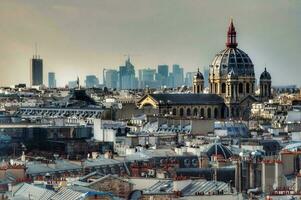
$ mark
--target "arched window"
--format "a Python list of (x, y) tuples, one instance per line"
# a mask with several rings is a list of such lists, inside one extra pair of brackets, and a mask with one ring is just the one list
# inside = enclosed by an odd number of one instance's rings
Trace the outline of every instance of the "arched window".
[(239, 92), (240, 94), (243, 93), (243, 84), (241, 83), (239, 83)]
[(197, 115), (197, 111), (198, 113), (197, 108), (194, 108), (193, 112), (193, 116), (197, 116), (198, 114)]
[(216, 107), (214, 110), (214, 118), (217, 119), (218, 117), (218, 109)]
[(218, 91), (218, 84), (216, 82), (214, 88), (215, 86), (215, 92), (217, 95)]
[(201, 86), (197, 85), (197, 93), (200, 93), (200, 87)]
[(177, 115), (177, 111), (175, 107), (172, 112), (173, 115)]
[(187, 108), (186, 113), (187, 116), (191, 116), (191, 109), (189, 108)]
[(264, 96), (267, 96), (267, 85), (264, 85)]
[(204, 119), (204, 108), (201, 108), (200, 113), (200, 117), (203, 117)]
[(235, 113), (234, 108), (231, 108), (231, 117), (235, 117)]
[(211, 117), (211, 110), (210, 106), (207, 110), (207, 118), (210, 119)]
[(248, 83), (246, 83), (246, 93), (249, 94), (250, 92), (250, 84)]
[(183, 116), (184, 114), (184, 109), (182, 108), (180, 108), (180, 116)]
[(222, 92), (223, 94), (226, 93), (226, 84), (224, 83), (222, 83)]

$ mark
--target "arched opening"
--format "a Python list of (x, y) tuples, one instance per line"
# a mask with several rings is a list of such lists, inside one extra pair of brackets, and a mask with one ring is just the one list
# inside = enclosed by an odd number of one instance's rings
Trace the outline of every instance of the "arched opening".
[(235, 117), (235, 113), (234, 108), (231, 108), (231, 117)]
[(240, 115), (240, 111), (238, 107), (236, 110), (236, 116), (239, 117)]
[(227, 112), (228, 114), (227, 107), (222, 107), (221, 110), (221, 117), (222, 119), (227, 118), (228, 115)]
[(211, 119), (211, 110), (210, 106), (207, 110), (207, 118), (210, 119)]
[(176, 108), (173, 108), (172, 113), (173, 115), (177, 115), (177, 111)]
[(191, 116), (191, 109), (189, 108), (187, 108), (186, 113), (187, 116)]
[(214, 88), (215, 88), (215, 92), (217, 95), (218, 91), (218, 84), (216, 82)]
[(201, 108), (200, 113), (200, 117), (204, 118), (204, 108)]
[(248, 83), (246, 83), (246, 93), (249, 94), (250, 92), (250, 84)]
[(218, 117), (218, 109), (216, 107), (214, 110), (214, 118), (217, 119)]
[(197, 85), (197, 93), (200, 93), (200, 87), (201, 86)]
[(241, 83), (239, 83), (239, 92), (240, 94), (243, 93), (243, 84)]
[(267, 96), (267, 85), (264, 85), (264, 96)]
[(181, 117), (184, 116), (184, 109), (182, 108), (180, 108), (180, 115)]
[(196, 107), (195, 109), (194, 107), (193, 112), (193, 116), (197, 116), (198, 115), (197, 112), (198, 112)]
[(222, 93), (225, 94), (226, 92), (226, 84), (224, 83), (222, 83)]

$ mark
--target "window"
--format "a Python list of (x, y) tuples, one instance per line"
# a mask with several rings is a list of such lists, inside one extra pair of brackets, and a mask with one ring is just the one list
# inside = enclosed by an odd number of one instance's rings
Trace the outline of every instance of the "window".
[(173, 115), (176, 115), (177, 113), (177, 111), (175, 107), (172, 112)]
[(190, 116), (191, 115), (191, 111), (190, 108), (187, 108), (186, 113), (187, 116)]
[(180, 116), (183, 116), (184, 114), (184, 109), (182, 108), (180, 108)]
[(197, 116), (197, 112), (198, 112), (196, 107), (195, 109), (194, 107), (193, 114), (195, 116)]
[(240, 94), (243, 93), (243, 84), (241, 83), (239, 83), (239, 92)]
[(218, 109), (216, 107), (214, 110), (214, 118), (217, 119), (218, 117)]
[(226, 93), (226, 84), (224, 83), (222, 83), (222, 92), (223, 94)]
[(250, 93), (250, 84), (248, 83), (246, 83), (246, 92), (247, 94)]
[(211, 117), (211, 108), (208, 108), (207, 111), (207, 118), (210, 119)]
[(200, 112), (200, 116), (204, 118), (204, 108), (201, 108)]

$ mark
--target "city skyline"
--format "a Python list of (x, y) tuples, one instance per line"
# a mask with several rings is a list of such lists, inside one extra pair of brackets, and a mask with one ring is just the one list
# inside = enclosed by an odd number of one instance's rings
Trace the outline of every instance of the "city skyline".
[[(274, 6), (270, 8), (271, 0), (259, 4), (243, 3), (233, 0), (228, 2), (208, 1), (176, 1), (172, 4), (166, 1), (129, 1), (125, 2), (117, 1), (90, 1), (84, 4), (78, 0), (68, 4), (64, 1), (42, 3), (31, 0), (26, 3), (19, 1), (4, 1), (0, 9), (0, 23), (3, 30), (0, 34), (1, 47), (0, 52), (3, 56), (0, 62), (1, 72), (1, 85), (6, 86), (24, 82), (29, 84), (29, 61), (34, 53), (34, 44), (38, 43), (38, 52), (44, 62), (44, 80), (47, 80), (47, 72), (56, 72), (57, 86), (63, 86), (78, 76), (84, 81), (86, 75), (93, 74), (100, 78), (102, 83), (102, 68), (118, 69), (124, 62), (128, 53), (136, 70), (149, 67), (155, 70), (159, 64), (168, 64), (170, 69), (174, 63), (183, 67), (185, 72), (196, 71), (198, 67), (208, 67), (216, 53), (225, 47), (226, 37), (225, 33), (231, 16), (238, 28), (238, 47), (246, 50), (254, 63), (257, 80), (265, 66), (273, 76), (273, 85), (290, 84), (296, 84), (300, 87), (301, 81), (297, 78), (301, 71), (298, 61), (298, 53), (301, 49), (299, 37), (301, 29), (298, 25), (301, 3), (294, 1), (273, 1)], [(283, 70), (284, 66), (286, 71), (288, 79), (283, 79)], [(235, 8), (230, 4), (236, 4)]]

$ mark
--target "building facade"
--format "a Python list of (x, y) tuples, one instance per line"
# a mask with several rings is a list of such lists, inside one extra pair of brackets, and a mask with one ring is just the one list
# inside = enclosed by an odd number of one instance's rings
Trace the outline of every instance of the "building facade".
[(48, 87), (51, 88), (56, 88), (56, 84), (55, 73), (53, 72), (49, 72), (48, 75)]
[(30, 75), (31, 86), (34, 86), (43, 85), (43, 60), (38, 55), (34, 55), (32, 59), (31, 58), (31, 63), (30, 68), (31, 66)]

